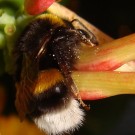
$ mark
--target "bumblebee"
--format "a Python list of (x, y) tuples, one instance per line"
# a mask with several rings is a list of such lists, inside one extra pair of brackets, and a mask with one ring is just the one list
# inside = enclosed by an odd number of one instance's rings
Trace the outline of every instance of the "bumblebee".
[(18, 40), (14, 51), (15, 53), (15, 58), (16, 68), (15, 75), (16, 85), (17, 91), (15, 104), (20, 117), (23, 120), (27, 114), (29, 116), (34, 120), (38, 127), (49, 134), (61, 134), (65, 132), (73, 131), (80, 126), (81, 126), (84, 118), (84, 111), (80, 108), (80, 104), (86, 108), (87, 107), (80, 98), (79, 93), (75, 84), (71, 76), (72, 71), (74, 67), (73, 66), (78, 58), (79, 50), (82, 43), (90, 45), (96, 45), (97, 43), (96, 37), (82, 24), (80, 23), (85, 29), (78, 29), (74, 27), (73, 22), (79, 20), (68, 21), (51, 14), (44, 14), (39, 16), (30, 23), (25, 29), (20, 36)]

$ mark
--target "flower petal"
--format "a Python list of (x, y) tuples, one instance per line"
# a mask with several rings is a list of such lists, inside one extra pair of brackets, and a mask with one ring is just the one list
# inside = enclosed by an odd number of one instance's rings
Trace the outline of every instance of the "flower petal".
[(107, 71), (114, 70), (126, 63), (130, 61), (131, 61), (135, 60), (135, 34), (133, 34), (128, 36), (127, 36), (123, 38), (118, 39), (108, 43), (94, 47), (83, 46), (80, 50), (80, 55), (78, 60), (74, 66), (75, 68), (76, 69), (80, 71)]

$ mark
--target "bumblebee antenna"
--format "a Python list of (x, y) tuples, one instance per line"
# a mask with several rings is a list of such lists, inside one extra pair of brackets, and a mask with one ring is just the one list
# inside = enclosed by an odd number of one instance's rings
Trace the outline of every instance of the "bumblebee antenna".
[[(73, 25), (74, 22), (78, 22), (80, 24), (82, 28), (88, 32), (89, 38), (92, 44), (97, 45), (98, 45), (98, 42), (96, 37), (84, 24), (77, 19), (73, 19), (71, 22)], [(83, 33), (85, 32), (81, 30), (83, 29), (76, 29), (83, 34)], [(86, 34), (84, 34), (84, 35), (85, 35)]]

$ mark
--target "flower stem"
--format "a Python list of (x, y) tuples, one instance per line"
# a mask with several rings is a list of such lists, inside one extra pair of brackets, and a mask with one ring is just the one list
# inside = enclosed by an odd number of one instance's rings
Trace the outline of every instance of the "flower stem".
[(75, 83), (80, 91), (80, 92), (82, 99), (87, 100), (92, 100), (104, 98), (116, 95), (125, 94), (135, 94), (135, 73), (133, 72), (119, 72), (113, 71), (97, 72), (88, 72), (74, 71), (72, 74), (73, 79)]

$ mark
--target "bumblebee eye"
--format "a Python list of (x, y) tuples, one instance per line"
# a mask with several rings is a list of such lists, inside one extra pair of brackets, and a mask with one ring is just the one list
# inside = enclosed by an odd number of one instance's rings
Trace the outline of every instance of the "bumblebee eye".
[(97, 40), (93, 33), (89, 32), (89, 33), (82, 29), (77, 29), (77, 30), (79, 33), (81, 37), (82, 41), (89, 44), (90, 43), (91, 45), (91, 43), (95, 45), (98, 45), (98, 41)]
[(90, 38), (90, 36), (87, 32), (82, 29), (77, 29), (79, 33), (87, 38)]

